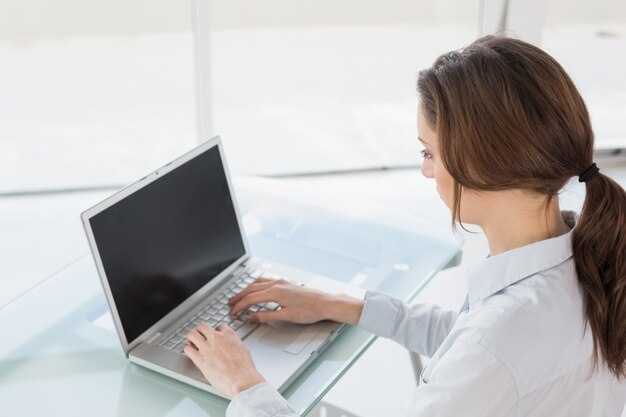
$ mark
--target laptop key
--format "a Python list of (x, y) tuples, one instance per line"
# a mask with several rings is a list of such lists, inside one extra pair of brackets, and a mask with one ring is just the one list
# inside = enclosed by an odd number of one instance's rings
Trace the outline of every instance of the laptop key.
[(239, 320), (235, 320), (228, 326), (230, 327), (234, 330), (236, 330), (240, 328), (244, 323), (244, 322)]
[(276, 310), (276, 309), (281, 306), (277, 303), (273, 302), (268, 302), (265, 304), (265, 308), (267, 308), (269, 310)]

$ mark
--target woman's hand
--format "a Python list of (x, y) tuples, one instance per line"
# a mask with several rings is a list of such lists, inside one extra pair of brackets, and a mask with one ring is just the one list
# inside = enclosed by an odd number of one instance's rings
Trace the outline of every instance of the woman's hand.
[(262, 323), (276, 320), (287, 321), (295, 323), (306, 324), (317, 322), (323, 320), (331, 320), (351, 324), (356, 324), (360, 317), (363, 306), (363, 301), (346, 295), (333, 295), (291, 283), (281, 279), (277, 280), (265, 278), (258, 278), (244, 290), (231, 298), (230, 302), (232, 306), (231, 315), (235, 316), (244, 311), (253, 305), (266, 302), (275, 302), (281, 306), (281, 310), (257, 312), (249, 315), (249, 319)]
[(200, 370), (210, 384), (217, 390), (231, 399), (241, 392), (265, 380), (257, 371), (249, 352), (243, 343), (231, 328), (224, 324), (220, 325), (216, 330), (205, 323), (202, 323), (187, 335), (187, 340), (192, 343), (184, 347), (184, 352)]
[[(296, 323), (306, 324), (324, 320), (332, 320), (356, 325), (360, 317), (363, 306), (362, 300), (344, 295), (332, 295), (281, 280), (260, 278), (230, 300), (232, 306), (231, 315), (235, 316), (253, 305), (271, 301), (280, 304), (282, 309), (275, 311), (267, 311), (250, 314), (249, 319), (263, 323), (274, 320), (290, 321)], [(218, 391), (231, 398), (251, 387), (265, 380), (258, 372), (248, 350), (232, 329), (223, 323), (215, 330), (204, 322), (186, 336), (191, 345), (185, 347), (184, 352), (200, 370), (210, 384)]]

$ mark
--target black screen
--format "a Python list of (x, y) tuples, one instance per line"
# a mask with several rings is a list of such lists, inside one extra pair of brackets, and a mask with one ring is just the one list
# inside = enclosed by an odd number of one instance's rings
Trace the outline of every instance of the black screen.
[(244, 254), (245, 250), (218, 148), (215, 146), (161, 177), (93, 217), (90, 222), (100, 256), (126, 337), (129, 343)]

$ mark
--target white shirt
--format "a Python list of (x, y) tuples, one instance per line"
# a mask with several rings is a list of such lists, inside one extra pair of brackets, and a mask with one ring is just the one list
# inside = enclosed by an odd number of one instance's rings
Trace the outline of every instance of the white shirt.
[[(361, 317), (358, 325), (380, 336), (391, 338), (412, 351), (432, 357), (422, 372), (421, 383), (403, 407), (389, 403), (389, 415), (410, 416), (550, 417), (620, 417), (626, 401), (626, 381), (614, 378), (602, 363), (593, 371), (593, 341), (590, 328), (585, 328), (582, 292), (577, 280), (572, 250), (571, 231), (565, 235), (537, 242), (487, 258), (469, 272), (467, 303), (460, 313), (442, 310), (435, 305), (423, 304), (411, 306), (380, 293), (368, 292)], [(283, 398), (266, 382), (251, 388), (235, 397), (227, 410), (227, 416), (254, 416), (293, 417), (297, 415)], [(575, 220), (574, 213), (564, 212), (564, 219), (573, 227)]]

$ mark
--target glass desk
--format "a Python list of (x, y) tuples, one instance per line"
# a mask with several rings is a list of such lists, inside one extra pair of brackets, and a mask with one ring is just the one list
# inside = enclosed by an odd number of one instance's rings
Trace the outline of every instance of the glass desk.
[[(93, 260), (88, 254), (0, 309), (0, 327), (4, 333), (0, 347), (0, 402), (5, 416), (61, 415), (66, 416), (224, 416), (228, 401), (133, 364), (124, 357), (116, 333), (96, 324), (108, 311)], [(458, 263), (463, 239), (453, 236), (448, 229), (432, 224), (406, 212), (333, 194), (325, 193), (279, 181), (256, 178), (235, 179), (235, 187), (252, 254), (366, 288), (382, 291), (409, 302), (440, 269)], [(355, 327), (348, 327), (283, 394), (297, 411), (305, 416), (373, 342), (376, 337)]]

